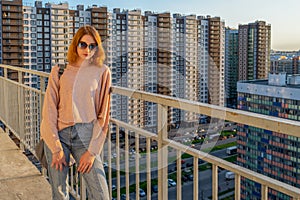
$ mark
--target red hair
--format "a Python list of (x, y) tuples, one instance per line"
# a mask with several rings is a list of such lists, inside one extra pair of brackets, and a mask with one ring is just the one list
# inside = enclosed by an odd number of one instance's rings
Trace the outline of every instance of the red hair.
[(104, 50), (102, 46), (101, 38), (97, 30), (93, 27), (89, 25), (87, 25), (82, 27), (78, 30), (73, 38), (68, 50), (67, 59), (70, 64), (72, 64), (76, 63), (77, 60), (79, 56), (78, 57), (77, 48), (78, 44), (83, 36), (85, 35), (89, 35), (93, 37), (93, 38), (96, 42), (98, 46), (96, 51), (92, 58), (91, 59), (91, 64), (94, 64), (98, 66), (102, 66), (105, 59), (105, 54)]

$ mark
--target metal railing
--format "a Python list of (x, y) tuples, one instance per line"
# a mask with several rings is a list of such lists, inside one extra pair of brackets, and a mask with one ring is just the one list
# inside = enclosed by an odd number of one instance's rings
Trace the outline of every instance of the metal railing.
[[(135, 173), (135, 189), (136, 193), (135, 198), (140, 200), (139, 191), (141, 179), (139, 175), (143, 170), (146, 174), (147, 192), (147, 199), (151, 199), (151, 179), (154, 167), (157, 172), (158, 194), (158, 199), (163, 200), (168, 199), (168, 157), (170, 149), (174, 149), (177, 160), (177, 184), (176, 195), (178, 200), (182, 199), (182, 186), (181, 179), (182, 175), (181, 166), (181, 155), (183, 152), (192, 156), (194, 169), (193, 172), (193, 199), (197, 200), (199, 192), (199, 179), (198, 164), (199, 159), (206, 161), (212, 165), (212, 199), (218, 199), (218, 168), (221, 167), (235, 173), (235, 199), (238, 200), (241, 196), (241, 178), (244, 177), (257, 183), (261, 184), (261, 199), (265, 200), (268, 199), (268, 189), (271, 188), (287, 195), (294, 199), (300, 199), (300, 189), (242, 167), (193, 148), (190, 148), (182, 144), (168, 138), (167, 122), (168, 118), (168, 107), (177, 108), (188, 112), (192, 112), (243, 124), (298, 137), (299, 133), (300, 122), (294, 121), (237, 110), (161, 95), (119, 87), (113, 86), (112, 93), (157, 104), (158, 118), (157, 133), (153, 133), (118, 120), (114, 119), (110, 119), (110, 125), (115, 127), (116, 135), (116, 139), (115, 143), (108, 141), (101, 157), (108, 162), (108, 180), (110, 195), (112, 195), (112, 180), (115, 179), (117, 187), (117, 199), (121, 198), (121, 178), (125, 178), (125, 188), (127, 200), (129, 199), (130, 185), (130, 175), (133, 170)], [(39, 138), (39, 129), (40, 115), (36, 119), (31, 119), (30, 116), (34, 111), (40, 114), (45, 90), (45, 80), (50, 74), (31, 70), (4, 65), (0, 65), (0, 70), (4, 75), (0, 77), (0, 119), (5, 125), (21, 142), (21, 148), (28, 149), (34, 154), (34, 148)], [(78, 186), (79, 176), (74, 170), (76, 168), (71, 168), (69, 180), (71, 192), (76, 199), (85, 199), (85, 185), (80, 178), (80, 187)], [(24, 84), (23, 79), (24, 73), (36, 75), (41, 89), (33, 88)], [(136, 152), (134, 164), (130, 163), (129, 153), (130, 151), (130, 140), (133, 132)], [(144, 159), (140, 159), (139, 146), (141, 140), (145, 141), (146, 147), (146, 153), (142, 155)], [(8, 70), (18, 73), (18, 81), (8, 79)], [(158, 146), (157, 152), (153, 153), (151, 149), (151, 145), (155, 140)], [(121, 129), (124, 133), (124, 146), (121, 148), (120, 133)], [(112, 149), (114, 149), (116, 154), (116, 158), (112, 158)], [(157, 156), (157, 160), (153, 162), (153, 155)], [(109, 133), (107, 138), (111, 138), (111, 133)]]

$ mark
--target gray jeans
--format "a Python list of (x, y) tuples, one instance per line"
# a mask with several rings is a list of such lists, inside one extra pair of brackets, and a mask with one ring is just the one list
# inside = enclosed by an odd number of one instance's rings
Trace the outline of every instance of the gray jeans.
[[(67, 163), (69, 163), (70, 157), (70, 153), (72, 154), (78, 165), (79, 161), (82, 154), (87, 151), (92, 136), (93, 124), (91, 123), (83, 123), (81, 124), (76, 124), (72, 126), (59, 131), (59, 138), (62, 144)], [(107, 185), (105, 173), (102, 162), (99, 155), (97, 155), (92, 168), (89, 173), (84, 173), (83, 177), (87, 185), (88, 195), (88, 199), (97, 200), (95, 199), (104, 200), (108, 200), (109, 198), (108, 186)], [(52, 154), (49, 148), (45, 144), (46, 156), (48, 163), (48, 171), (49, 179), (52, 189), (52, 200), (69, 200), (68, 184), (68, 180), (69, 166), (64, 166), (62, 171), (56, 169), (51, 167), (52, 159)]]

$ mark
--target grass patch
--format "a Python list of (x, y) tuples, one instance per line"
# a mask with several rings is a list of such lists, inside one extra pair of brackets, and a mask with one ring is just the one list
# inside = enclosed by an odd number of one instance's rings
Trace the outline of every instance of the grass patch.
[(231, 156), (224, 159), (225, 160), (229, 162), (235, 162), (237, 159), (237, 155), (233, 155), (235, 156)]
[(227, 148), (232, 146), (236, 146), (237, 144), (237, 142), (233, 142), (229, 143), (221, 145), (216, 146), (211, 150), (214, 151), (215, 151)]

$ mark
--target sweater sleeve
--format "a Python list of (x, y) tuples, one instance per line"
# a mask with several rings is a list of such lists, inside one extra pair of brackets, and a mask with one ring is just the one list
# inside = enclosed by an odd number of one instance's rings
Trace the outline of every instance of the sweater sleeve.
[(63, 150), (63, 149), (58, 136), (58, 113), (57, 109), (59, 101), (59, 85), (58, 70), (59, 70), (58, 66), (54, 66), (56, 67), (53, 67), (49, 76), (47, 89), (44, 98), (42, 113), (42, 118), (40, 130), (41, 134), (41, 136), (53, 154), (60, 151)]
[(100, 154), (104, 145), (108, 129), (108, 126), (110, 117), (110, 113), (111, 85), (111, 73), (108, 67), (107, 68), (102, 75), (100, 86), (101, 92), (100, 90), (98, 100), (99, 105), (97, 109), (97, 120), (94, 121), (93, 133), (92, 138), (90, 142), (88, 150), (91, 154), (96, 155)]

